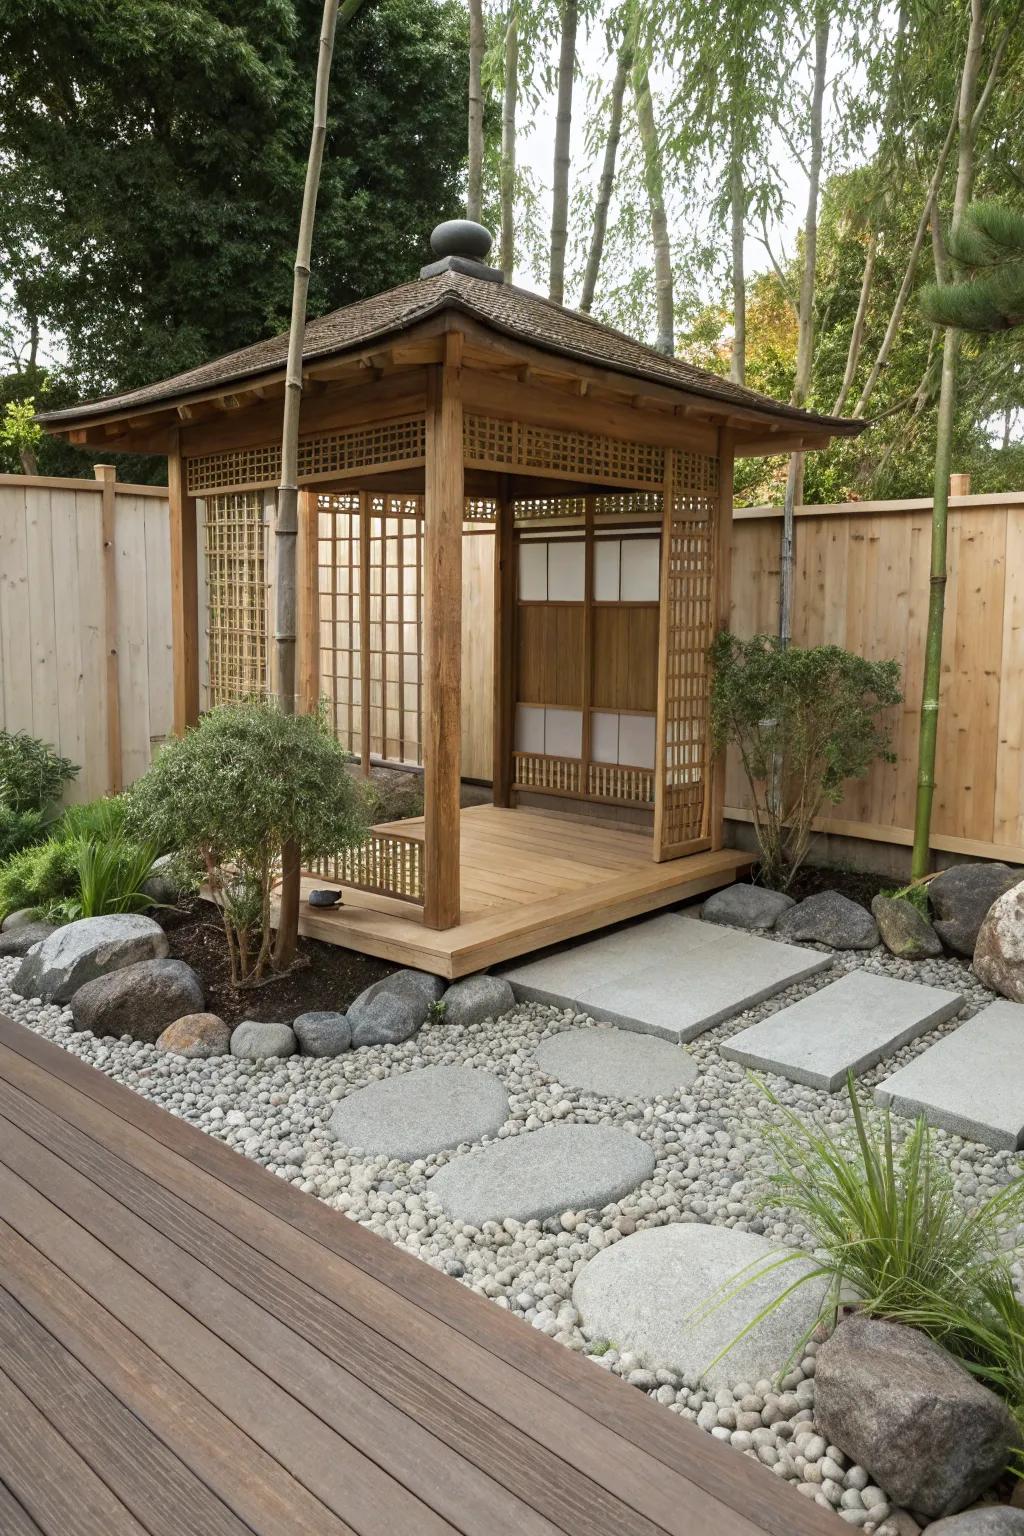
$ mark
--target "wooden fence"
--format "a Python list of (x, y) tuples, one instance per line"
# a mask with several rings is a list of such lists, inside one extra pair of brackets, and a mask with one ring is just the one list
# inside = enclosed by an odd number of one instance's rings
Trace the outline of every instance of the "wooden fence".
[[(939, 851), (1024, 862), (1024, 494), (952, 496), (948, 532), (948, 568), (932, 844)], [(796, 644), (835, 643), (872, 659), (896, 657), (902, 670), (905, 701), (894, 719), (895, 764), (877, 764), (818, 824), (822, 832), (901, 845), (912, 843), (921, 685), (929, 591), (931, 501), (916, 500), (798, 508), (793, 633)], [(742, 636), (777, 630), (780, 508), (737, 510), (733, 543), (732, 628)], [(747, 820), (746, 784), (737, 763), (731, 763), (726, 788), (727, 816)]]
[(81, 771), (66, 798), (85, 801), (132, 782), (149, 765), (154, 748), (172, 731), (172, 684), (169, 529), (166, 490), (116, 483), (113, 470), (100, 466), (95, 480), (0, 475), (0, 725), (39, 736), (81, 766)]

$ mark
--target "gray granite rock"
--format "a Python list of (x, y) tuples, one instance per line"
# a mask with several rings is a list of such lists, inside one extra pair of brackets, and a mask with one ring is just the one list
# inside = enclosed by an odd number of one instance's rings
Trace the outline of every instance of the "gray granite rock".
[(24, 959), (12, 983), (13, 990), (21, 996), (39, 997), (46, 1002), (68, 1002), (82, 985), (98, 977), (140, 961), (167, 957), (169, 950), (167, 938), (157, 923), (142, 914), (115, 914), (101, 917), (84, 918), (58, 929), (42, 942), (38, 949)]
[(874, 917), (864, 908), (835, 890), (828, 890), (808, 897), (783, 913), (777, 921), (775, 931), (787, 940), (821, 943), (840, 950), (873, 948), (881, 941)]
[[(809, 1274), (815, 1266), (803, 1257), (779, 1266), (779, 1249), (761, 1236), (722, 1226), (690, 1224), (658, 1227), (636, 1233), (603, 1250), (582, 1268), (573, 1287), (573, 1302), (581, 1316), (581, 1326), (588, 1337), (612, 1339), (619, 1351), (628, 1350), (645, 1362), (669, 1367), (705, 1380), (713, 1388), (739, 1381), (771, 1380), (786, 1367), (817, 1321), (825, 1292), (825, 1282), (810, 1279), (782, 1301), (777, 1300), (796, 1281), (799, 1271)], [(759, 1322), (754, 1321), (767, 1306), (772, 1308)]]
[(38, 909), (30, 907), (17, 909), (9, 913), (0, 924), (0, 932), (7, 933), (40, 920), (40, 915)]
[(655, 1155), (647, 1143), (619, 1128), (597, 1125), (555, 1125), (514, 1136), (454, 1159), (433, 1176), (426, 1187), (452, 1218), (480, 1228), (485, 1221), (542, 1219), (568, 1211), (599, 1209), (626, 1196), (655, 1171)]
[(96, 978), (76, 989), (70, 1004), (76, 1027), (101, 1036), (128, 1036), (153, 1044), (169, 1024), (185, 1015), (202, 1012), (205, 1002), (201, 979), (185, 961), (167, 958), (140, 961)]
[(149, 874), (142, 884), (142, 889), (155, 904), (173, 906), (180, 898), (183, 893), (183, 886), (177, 871), (178, 854), (168, 853), (158, 857), (154, 862)]
[(1001, 1504), (990, 1504), (973, 1508), (928, 1524), (923, 1536), (1024, 1536), (1024, 1508)]
[(372, 1156), (382, 1155), (410, 1162), (456, 1146), (496, 1135), (509, 1113), (509, 1099), (501, 1081), (487, 1072), (463, 1066), (434, 1066), (377, 1081), (348, 1095), (338, 1106), (329, 1123), (329, 1131), (346, 1147), (355, 1147)]
[(818, 1352), (815, 1379), (815, 1419), (822, 1433), (866, 1470), (895, 1502), (931, 1519), (956, 1513), (974, 1501), (1002, 1473), (1018, 1433), (1007, 1406), (932, 1340), (904, 1325), (855, 1313), (844, 1320)]
[(622, 1098), (670, 1097), (693, 1083), (698, 1074), (696, 1062), (685, 1048), (657, 1038), (612, 1028), (571, 1030), (552, 1036), (537, 1047), (533, 1057), (542, 1071), (568, 1086), (605, 1097)]
[(352, 1042), (352, 1028), (345, 1013), (325, 1011), (309, 1011), (295, 1018), (292, 1026), (299, 1043), (302, 1054), (319, 1057), (334, 1057), (350, 1049)]
[(37, 920), (30, 921), (0, 933), (0, 957), (25, 957), (36, 944), (40, 943), (56, 930), (56, 925)]
[(934, 927), (945, 945), (956, 953), (969, 957), (973, 955), (983, 921), (995, 900), (1021, 879), (1021, 873), (1000, 862), (977, 862), (957, 865), (941, 872), (927, 883), (929, 899), (934, 915)]
[(783, 893), (747, 883), (737, 883), (709, 896), (703, 904), (702, 915), (704, 920), (754, 931), (764, 931), (772, 929), (783, 912), (795, 905), (794, 899)]
[(890, 898), (878, 893), (873, 899), (871, 907), (882, 941), (892, 954), (900, 958), (913, 961), (940, 957), (943, 952), (942, 942), (929, 920), (914, 903), (905, 897)]
[(993, 902), (982, 923), (974, 952), (974, 970), (983, 983), (1013, 1002), (1024, 1003), (1024, 882), (1008, 888)]
[(290, 1025), (278, 1022), (246, 1020), (239, 1023), (232, 1032), (230, 1042), (230, 1053), (234, 1056), (249, 1060), (263, 1060), (271, 1058), (292, 1056), (297, 1050), (297, 1039)]
[(444, 990), (444, 983), (439, 977), (414, 969), (402, 969), (372, 984), (350, 1004), (347, 1015), (352, 1031), (352, 1044), (356, 1047), (378, 1044), (399, 1043), (413, 1036), (426, 1021), (432, 1005), (440, 999)]
[(497, 1018), (515, 1007), (515, 997), (509, 983), (502, 978), (480, 973), (452, 983), (443, 994), (444, 1023), (465, 1028), (477, 1025), (488, 1019)]
[(231, 1029), (218, 1015), (208, 1012), (199, 1012), (186, 1015), (173, 1021), (160, 1035), (156, 1042), (157, 1050), (191, 1059), (201, 1059), (226, 1055), (230, 1050)]

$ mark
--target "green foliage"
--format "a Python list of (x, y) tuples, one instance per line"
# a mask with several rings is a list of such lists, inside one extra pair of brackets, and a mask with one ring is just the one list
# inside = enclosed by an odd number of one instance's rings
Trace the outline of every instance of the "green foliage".
[(159, 845), (151, 841), (138, 843), (119, 833), (106, 840), (81, 836), (74, 840), (75, 855), (73, 867), (76, 888), (75, 893), (51, 907), (50, 915), (61, 922), (114, 913), (139, 912), (153, 907), (154, 903), (143, 887), (159, 851)]
[(279, 882), (279, 859), (284, 843), (297, 844), (304, 863), (333, 855), (362, 839), (367, 822), (361, 791), (347, 770), (345, 756), (321, 717), (284, 715), (273, 701), (256, 700), (213, 710), (181, 739), (168, 743), (128, 795), (127, 829), (136, 835), (178, 847), (202, 865), (209, 890), (223, 917), (234, 983), (258, 981), (271, 963), (271, 900)]
[(947, 241), (949, 253), (958, 266), (971, 274), (967, 281), (928, 286), (921, 295), (921, 310), (931, 323), (986, 334), (1024, 325), (1024, 214), (995, 202), (970, 204), (959, 223), (953, 226)]
[(786, 889), (807, 853), (813, 821), (826, 801), (839, 802), (846, 780), (863, 776), (877, 758), (892, 761), (889, 749), (890, 732), (878, 716), (901, 701), (898, 664), (894, 661), (871, 662), (834, 646), (784, 648), (776, 637), (761, 635), (746, 641), (723, 631), (710, 649), (714, 675), (711, 704), (711, 725), (716, 748), (736, 745), (750, 786), (751, 807), (762, 856), (761, 875), (767, 884)]
[(34, 422), (35, 401), (30, 397), (25, 399), (8, 401), (0, 413), (0, 471), (12, 473), (34, 473), (36, 468), (35, 451), (42, 437), (42, 429)]
[(38, 910), (53, 922), (63, 923), (82, 917), (141, 910), (155, 905), (141, 888), (163, 846), (156, 839), (144, 837), (137, 841), (125, 828), (125, 797), (112, 797), (69, 807), (58, 820), (49, 824), (49, 835), (0, 859), (0, 917), (21, 907)]
[(75, 764), (55, 752), (42, 741), (23, 732), (0, 731), (0, 805), (15, 811), (46, 811), (59, 797), (64, 787), (79, 771)]
[(29, 908), (45, 913), (73, 897), (77, 887), (76, 860), (80, 845), (75, 839), (52, 835), (43, 842), (29, 846), (14, 854), (0, 866), (0, 919), (16, 909)]
[(16, 852), (37, 842), (45, 835), (45, 820), (43, 814), (37, 810), (21, 811), (14, 810), (0, 803), (0, 864)]

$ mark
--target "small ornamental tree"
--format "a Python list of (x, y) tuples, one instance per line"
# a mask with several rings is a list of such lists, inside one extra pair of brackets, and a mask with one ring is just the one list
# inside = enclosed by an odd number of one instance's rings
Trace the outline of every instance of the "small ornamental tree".
[(129, 794), (128, 826), (136, 833), (178, 848), (202, 868), (208, 893), (220, 911), (228, 948), (232, 981), (236, 986), (255, 985), (274, 971), (272, 901), (280, 885), (282, 847), (293, 845), (304, 862), (330, 856), (362, 840), (368, 823), (360, 788), (346, 769), (346, 756), (319, 716), (288, 716), (274, 701), (253, 701), (214, 709), (180, 739), (167, 744)]
[(863, 777), (876, 758), (891, 761), (889, 728), (879, 716), (901, 701), (899, 669), (895, 660), (871, 662), (834, 646), (784, 648), (776, 637), (761, 635), (745, 641), (725, 632), (718, 636), (711, 651), (714, 674), (711, 704), (712, 733), (716, 749), (736, 746), (750, 786), (751, 808), (761, 853), (761, 878), (772, 887), (786, 890), (807, 853), (813, 822), (825, 802), (839, 802), (847, 779)]

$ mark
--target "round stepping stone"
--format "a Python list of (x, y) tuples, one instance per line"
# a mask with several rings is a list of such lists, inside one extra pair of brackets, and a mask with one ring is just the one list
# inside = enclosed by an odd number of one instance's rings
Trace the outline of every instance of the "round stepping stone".
[(612, 1028), (608, 1029), (583, 1029), (563, 1032), (542, 1042), (534, 1053), (534, 1059), (543, 1072), (564, 1085), (602, 1096), (619, 1099), (667, 1097), (692, 1084), (698, 1074), (697, 1065), (689, 1053), (679, 1046), (658, 1038)]
[(573, 1287), (573, 1299), (587, 1337), (612, 1339), (617, 1348), (637, 1354), (646, 1364), (703, 1376), (711, 1387), (775, 1377), (816, 1322), (827, 1290), (824, 1279), (808, 1280), (739, 1338), (765, 1307), (796, 1282), (801, 1269), (810, 1274), (814, 1267), (812, 1260), (796, 1259), (777, 1265), (781, 1250), (762, 1237), (731, 1228), (698, 1224), (679, 1224), (650, 1229), (629, 1236), (601, 1252), (582, 1269)]
[(655, 1157), (649, 1145), (634, 1135), (611, 1126), (565, 1125), (519, 1134), (453, 1160), (431, 1178), (428, 1188), (451, 1218), (480, 1228), (487, 1221), (543, 1219), (564, 1212), (598, 1208), (621, 1199), (654, 1173)]
[(409, 1162), (497, 1133), (509, 1114), (509, 1100), (501, 1081), (487, 1072), (463, 1066), (440, 1066), (419, 1069), (373, 1083), (346, 1096), (332, 1115), (328, 1130), (342, 1143), (374, 1156), (381, 1155)]

